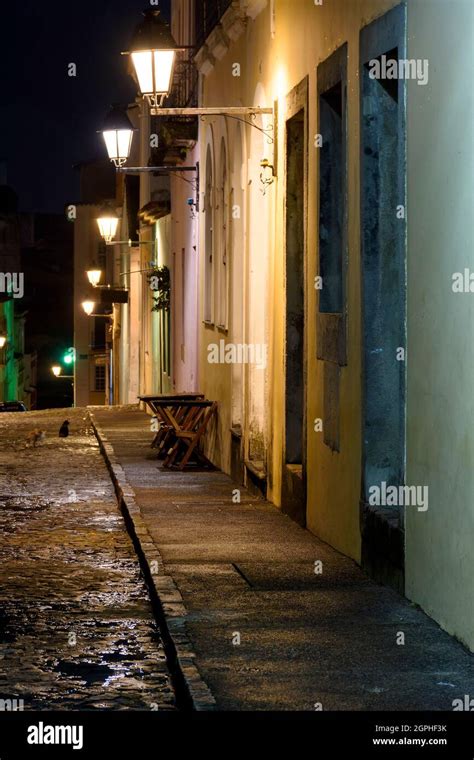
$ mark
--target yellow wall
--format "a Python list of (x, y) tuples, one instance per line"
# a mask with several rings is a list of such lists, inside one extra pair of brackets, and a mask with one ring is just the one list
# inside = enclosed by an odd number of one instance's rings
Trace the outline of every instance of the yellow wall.
[[(260, 283), (262, 299), (266, 299), (265, 313), (269, 358), (265, 387), (265, 424), (269, 477), (268, 497), (277, 505), (281, 505), (285, 407), (285, 252), (284, 248), (286, 95), (305, 78), (309, 77), (308, 134), (307, 309), (307, 527), (341, 551), (359, 561), (360, 557), (359, 503), (361, 470), (361, 334), (359, 211), (359, 30), (397, 3), (392, 0), (334, 0), (319, 6), (305, 0), (275, 0), (272, 32), (271, 2), (253, 21), (248, 20), (246, 30), (203, 80), (203, 105), (250, 105), (271, 106), (278, 99), (277, 179), (264, 198), (270, 211), (267, 250), (260, 250), (258, 241), (248, 238), (245, 251), (247, 284), (249, 288), (249, 262), (255, 247), (266, 260), (266, 281)], [(317, 269), (318, 202), (317, 193), (317, 149), (312, 146), (317, 130), (317, 66), (346, 41), (348, 45), (348, 239), (349, 261), (346, 286), (348, 309), (348, 363), (341, 371), (340, 420), (340, 453), (333, 452), (324, 444), (321, 433), (314, 433), (314, 419), (323, 417), (322, 377), (323, 365), (316, 357), (317, 294), (313, 285)], [(206, 361), (207, 345), (221, 337), (214, 327), (203, 326), (201, 330), (200, 371), (201, 385), (208, 396), (220, 401), (220, 446), (213, 459), (225, 469), (229, 469), (231, 387), (229, 366), (209, 366)], [(259, 181), (246, 163), (247, 211), (246, 232), (256, 229), (251, 219), (255, 210), (248, 201), (250, 180)], [(217, 154), (226, 120), (218, 117), (207, 120), (215, 133), (214, 146)], [(206, 127), (201, 128), (201, 168), (205, 172)], [(241, 64), (241, 78), (232, 76), (232, 65), (235, 61)], [(245, 403), (248, 408), (250, 388), (248, 370), (246, 374)], [(251, 152), (252, 130), (246, 127), (246, 148)], [(251, 309), (245, 319), (248, 335), (253, 316)], [(264, 146), (269, 159), (274, 159), (272, 147)], [(258, 103), (255, 97), (257, 87), (264, 96)], [(203, 242), (201, 225), (201, 267), (203, 263)], [(203, 297), (203, 274), (201, 270), (201, 305)], [(235, 154), (232, 144), (227, 148), (230, 156)], [(262, 155), (250, 155), (249, 159), (260, 160)], [(232, 137), (234, 124), (228, 127)]]

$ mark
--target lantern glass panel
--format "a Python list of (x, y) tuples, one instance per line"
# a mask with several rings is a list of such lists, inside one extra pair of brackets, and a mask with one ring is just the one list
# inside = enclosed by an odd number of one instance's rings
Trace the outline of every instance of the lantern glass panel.
[(140, 91), (143, 95), (158, 94), (167, 94), (170, 89), (175, 53), (173, 50), (156, 50), (152, 51), (136, 51), (131, 54), (137, 77), (139, 83)]
[(89, 281), (92, 286), (96, 287), (99, 283), (101, 278), (102, 272), (101, 270), (88, 270), (87, 272), (87, 276)]
[(89, 316), (93, 313), (95, 305), (95, 302), (91, 301), (85, 301), (82, 303), (82, 307), (85, 313)]
[(125, 129), (126, 130), (108, 130), (103, 132), (104, 140), (105, 141), (109, 157), (112, 160), (125, 160), (129, 157), (133, 135), (133, 131)]
[(146, 94), (153, 93), (153, 80), (152, 57), (152, 51), (138, 51), (132, 53), (131, 57), (134, 65), (141, 94)]
[(102, 217), (96, 220), (98, 224), (100, 233), (106, 242), (111, 242), (116, 233), (117, 228), (118, 224), (118, 218), (110, 216), (111, 217)]
[(157, 93), (168, 93), (171, 87), (171, 80), (175, 53), (172, 51), (154, 51), (155, 86)]

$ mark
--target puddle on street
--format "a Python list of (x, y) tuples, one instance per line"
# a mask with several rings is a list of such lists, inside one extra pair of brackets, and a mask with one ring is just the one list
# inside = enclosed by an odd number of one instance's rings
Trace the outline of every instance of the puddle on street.
[(63, 675), (73, 678), (77, 678), (87, 684), (91, 684), (96, 682), (103, 683), (113, 674), (113, 670), (106, 665), (95, 664), (91, 662), (69, 662), (61, 660), (55, 668)]

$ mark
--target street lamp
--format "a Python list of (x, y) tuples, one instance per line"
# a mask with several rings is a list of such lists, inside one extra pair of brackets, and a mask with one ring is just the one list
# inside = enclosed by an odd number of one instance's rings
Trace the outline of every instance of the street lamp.
[(97, 287), (100, 281), (102, 275), (102, 271), (99, 269), (91, 269), (86, 272), (88, 279), (90, 283), (93, 287)]
[(59, 365), (55, 365), (51, 367), (52, 372), (56, 378), (67, 379), (74, 379), (74, 375), (63, 375), (62, 373), (62, 369)]
[[(83, 309), (87, 316), (98, 317), (106, 319), (113, 321), (114, 317), (112, 313), (94, 313), (94, 308), (95, 310), (96, 303), (92, 301), (85, 301), (81, 304)], [(126, 290), (121, 292), (127, 292), (127, 296), (129, 294)]]
[(122, 167), (126, 162), (130, 154), (134, 128), (125, 111), (121, 106), (114, 105), (106, 116), (102, 130), (103, 135), (109, 157), (117, 168)]
[(93, 312), (95, 307), (95, 302), (93, 301), (87, 300), (82, 302), (82, 307), (86, 315), (90, 316)]
[(6, 335), (2, 334), (0, 334), (0, 349), (4, 347), (7, 341), (7, 339)]
[(108, 211), (100, 216), (97, 220), (98, 225), (100, 233), (106, 243), (111, 243), (116, 233), (119, 219), (114, 212)]
[(148, 9), (142, 13), (145, 18), (143, 22), (137, 26), (130, 47), (130, 53), (134, 67), (141, 95), (147, 99), (152, 109), (159, 108), (171, 89), (172, 80), (176, 51), (181, 50), (177, 45), (171, 33), (169, 26), (160, 16), (160, 11), (155, 9)]

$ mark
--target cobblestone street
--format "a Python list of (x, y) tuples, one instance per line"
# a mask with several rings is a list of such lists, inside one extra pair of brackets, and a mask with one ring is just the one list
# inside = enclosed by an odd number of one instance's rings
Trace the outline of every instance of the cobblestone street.
[[(0, 699), (23, 699), (24, 709), (94, 709), (175, 710), (175, 700), (161, 639), (135, 552), (117, 505), (111, 481), (94, 436), (87, 428), (83, 410), (67, 410), (0, 415), (0, 558)], [(25, 445), (26, 436), (36, 428), (44, 430), (47, 436), (34, 447)], [(59, 427), (65, 418), (70, 420), (70, 437), (58, 438)]]

